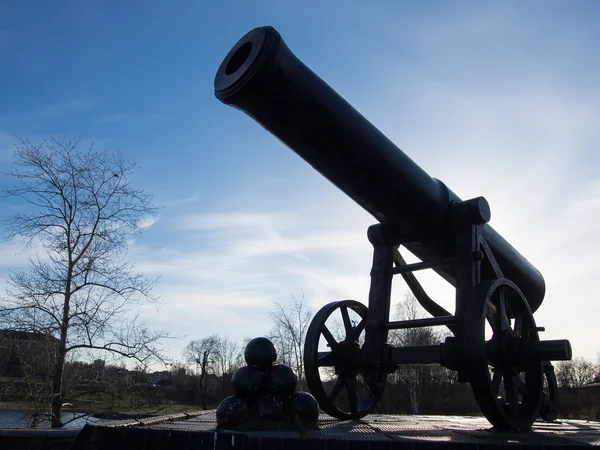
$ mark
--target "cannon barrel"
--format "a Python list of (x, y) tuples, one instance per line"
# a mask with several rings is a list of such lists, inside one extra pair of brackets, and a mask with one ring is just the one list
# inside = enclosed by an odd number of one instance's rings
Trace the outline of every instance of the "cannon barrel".
[[(289, 147), (320, 173), (354, 200), (380, 222), (388, 225), (401, 234), (404, 244), (411, 252), (424, 261), (451, 257), (454, 253), (454, 242), (448, 222), (448, 212), (452, 204), (462, 200), (440, 181), (430, 176), (405, 154), (398, 147), (292, 53), (276, 30), (266, 25), (250, 31), (233, 46), (219, 67), (214, 80), (215, 96), (223, 103), (243, 111)], [(545, 282), (540, 272), (490, 226), (485, 224), (483, 233), (492, 250), (505, 277), (516, 283), (525, 295), (533, 312), (539, 307), (545, 294)], [(441, 267), (434, 270), (456, 287), (455, 267)]]

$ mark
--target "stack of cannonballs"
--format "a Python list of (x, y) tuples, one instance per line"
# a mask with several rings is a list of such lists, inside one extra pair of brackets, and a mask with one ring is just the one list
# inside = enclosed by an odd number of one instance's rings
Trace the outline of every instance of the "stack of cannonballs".
[(273, 344), (268, 338), (259, 337), (251, 340), (247, 345), (244, 354), (247, 365), (238, 369), (233, 375), (231, 380), (234, 395), (227, 397), (218, 405), (216, 413), (218, 427), (222, 428), (246, 430), (275, 428), (283, 429), (312, 428), (316, 425), (319, 413), (317, 401), (310, 393), (301, 391), (296, 393), (297, 376), (289, 366), (282, 364), (274, 364), (277, 357), (276, 350)]

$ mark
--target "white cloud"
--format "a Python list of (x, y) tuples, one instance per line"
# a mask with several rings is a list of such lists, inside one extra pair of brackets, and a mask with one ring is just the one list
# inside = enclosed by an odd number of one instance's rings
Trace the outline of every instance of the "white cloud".
[(26, 265), (29, 257), (32, 253), (23, 251), (21, 244), (15, 240), (0, 242), (0, 268), (3, 272), (7, 269), (15, 269)]
[(88, 98), (84, 98), (72, 100), (66, 100), (58, 103), (46, 105), (28, 113), (34, 115), (47, 116), (60, 115), (77, 112), (92, 110), (99, 102), (99, 98), (95, 97), (90, 97)]
[(144, 230), (149, 228), (154, 225), (159, 221), (160, 218), (157, 214), (157, 216), (145, 218), (139, 221), (137, 225), (140, 229)]
[(112, 125), (113, 124), (119, 124), (135, 122), (150, 123), (163, 123), (169, 120), (166, 115), (158, 113), (140, 114), (134, 114), (123, 112), (115, 112), (98, 116), (95, 120), (99, 123)]
[[(340, 221), (338, 227), (323, 228), (330, 219), (318, 208), (308, 208), (300, 211), (258, 212), (237, 212), (186, 216), (181, 222), (188, 233), (183, 241), (157, 249), (149, 245), (138, 245), (129, 253), (139, 270), (150, 276), (161, 274), (161, 281), (156, 289), (166, 306), (152, 320), (173, 324), (192, 338), (212, 332), (226, 333), (238, 339), (255, 334), (266, 333), (270, 327), (265, 314), (275, 301), (285, 302), (293, 295), (305, 294), (311, 305), (317, 308), (330, 301), (352, 294), (352, 285), (357, 286), (368, 277), (371, 254), (370, 246), (366, 238), (366, 225), (357, 232), (350, 222)], [(354, 209), (355, 223), (372, 223), (358, 209)], [(356, 255), (356, 247), (363, 249), (364, 259)]]
[(197, 202), (197, 201), (201, 199), (203, 197), (198, 193), (194, 193), (191, 195), (186, 197), (174, 199), (169, 199), (165, 200), (162, 204), (164, 204), (168, 206), (173, 206), (180, 205)]
[(214, 230), (237, 229), (250, 229), (270, 227), (288, 221), (292, 218), (293, 214), (287, 213), (282, 214), (262, 213), (234, 212), (224, 212), (222, 213), (201, 213), (185, 215), (180, 221), (179, 228), (186, 230)]

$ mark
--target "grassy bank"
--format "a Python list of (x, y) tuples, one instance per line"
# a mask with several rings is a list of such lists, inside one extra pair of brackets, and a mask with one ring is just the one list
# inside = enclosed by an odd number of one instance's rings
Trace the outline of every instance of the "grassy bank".
[[(90, 401), (84, 401), (80, 405), (75, 402), (74, 405), (76, 414), (89, 414), (100, 417), (109, 418), (120, 416), (135, 416), (139, 414), (146, 416), (161, 415), (167, 415), (193, 411), (197, 411), (201, 408), (197, 405), (188, 405), (172, 403), (155, 406), (144, 406), (134, 409), (130, 407), (125, 403), (109, 405), (107, 402), (98, 402), (90, 406)], [(34, 404), (30, 402), (20, 401), (12, 402), (0, 402), (0, 410), (12, 410), (29, 411), (34, 409)], [(65, 410), (70, 412), (71, 408), (65, 408)]]

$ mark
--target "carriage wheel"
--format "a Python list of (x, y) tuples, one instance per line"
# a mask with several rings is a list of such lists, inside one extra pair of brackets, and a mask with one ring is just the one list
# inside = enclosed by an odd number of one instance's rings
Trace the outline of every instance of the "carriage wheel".
[(543, 397), (540, 412), (541, 418), (546, 422), (554, 422), (557, 418), (556, 403), (556, 396), (558, 388), (556, 376), (554, 370), (554, 368), (550, 362), (544, 362), (544, 371), (545, 379)]
[(354, 420), (366, 416), (376, 407), (384, 390), (387, 373), (361, 364), (360, 359), (367, 314), (367, 307), (361, 303), (351, 300), (345, 300), (330, 303), (317, 312), (308, 329), (305, 342), (304, 357), (305, 375), (310, 392), (315, 396), (321, 409), (326, 413), (339, 419)]
[(539, 337), (531, 310), (524, 296), (515, 284), (505, 279), (484, 282), (475, 289), (473, 300), (466, 309), (464, 327), (467, 362), (471, 385), (477, 402), (482, 412), (494, 427), (501, 429), (528, 430), (536, 419), (541, 405), (544, 370), (542, 361), (523, 357), (519, 350), (526, 346), (527, 341), (538, 341)]

